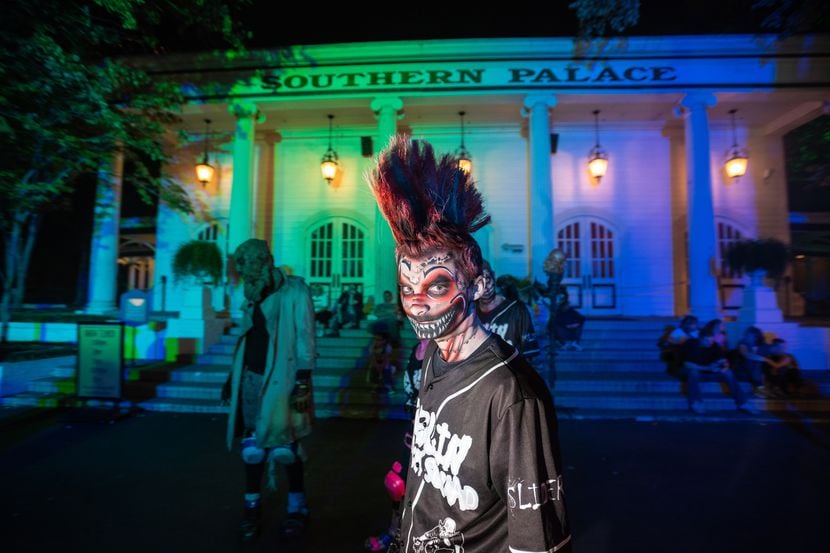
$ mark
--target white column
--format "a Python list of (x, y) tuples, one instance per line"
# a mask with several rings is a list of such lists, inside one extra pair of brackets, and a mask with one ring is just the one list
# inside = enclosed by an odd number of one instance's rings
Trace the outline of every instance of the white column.
[(716, 276), (716, 242), (712, 188), (709, 129), (707, 108), (715, 105), (717, 101), (713, 94), (701, 92), (688, 93), (680, 103), (685, 109), (684, 118), (687, 167), (688, 230), (690, 301), (690, 311), (703, 322), (718, 317), (718, 294)]
[[(378, 207), (375, 208), (375, 218), (376, 252), (374, 295), (377, 301), (381, 297), (384, 290), (391, 290), (393, 295), (397, 295), (397, 268), (395, 264), (394, 254), (395, 242), (389, 226)], [(401, 117), (403, 102), (399, 97), (377, 97), (371, 103), (371, 109), (375, 112), (378, 122), (378, 137), (376, 151), (384, 150), (388, 145), (390, 138), (397, 133), (397, 122)]]
[(120, 214), (124, 159), (123, 151), (116, 151), (110, 167), (99, 170), (93, 232), (91, 241), (88, 298), (86, 312), (97, 314), (111, 313), (119, 308), (116, 301)]
[(281, 196), (283, 192), (277, 180), (277, 167), (280, 160), (280, 144), (282, 140), (282, 136), (279, 132), (275, 131), (269, 135), (269, 141), (270, 171), (267, 179), (268, 185), (272, 187), (271, 198), (271, 230), (270, 243), (275, 254), (282, 251), (284, 235), (281, 225), (283, 219), (282, 214), (284, 206)]
[(241, 243), (254, 236), (251, 199), (252, 195), (254, 168), (254, 158), (255, 126), (258, 113), (256, 105), (252, 103), (236, 103), (230, 106), (230, 110), (237, 118), (234, 136), (233, 149), (233, 172), (229, 214), (229, 254), (232, 254)]
[(557, 103), (556, 97), (549, 95), (530, 95), (525, 98), (522, 113), (529, 118), (528, 138), (529, 142), (529, 210), (528, 231), (529, 241), (528, 252), (530, 273), (544, 283), (543, 262), (551, 250), (555, 248), (555, 231), (553, 215), (554, 202), (551, 169), (551, 153), (549, 112)]

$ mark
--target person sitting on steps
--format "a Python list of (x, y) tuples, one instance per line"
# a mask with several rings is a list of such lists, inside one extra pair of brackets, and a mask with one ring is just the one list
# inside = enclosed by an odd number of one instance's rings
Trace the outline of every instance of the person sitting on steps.
[(658, 340), (657, 345), (660, 350), (660, 357), (666, 364), (667, 373), (675, 377), (681, 377), (683, 370), (683, 362), (681, 354), (681, 348), (683, 343), (692, 338), (698, 338), (698, 326), (699, 322), (697, 317), (688, 313), (680, 321), (677, 327), (667, 327), (662, 335)]
[(561, 345), (560, 349), (565, 350), (581, 351), (583, 349), (580, 343), (582, 333), (585, 321), (585, 316), (580, 313), (570, 304), (567, 294), (563, 292), (558, 296), (556, 317), (554, 327), (555, 336), (557, 340)]
[(802, 383), (801, 372), (797, 361), (794, 356), (787, 351), (785, 339), (775, 337), (769, 347), (769, 352), (764, 366), (765, 374), (769, 387), (768, 393), (775, 398), (785, 397), (799, 391)]
[(715, 342), (712, 327), (706, 327), (699, 332), (699, 338), (692, 338), (685, 341), (682, 346), (681, 355), (683, 362), (682, 376), (686, 380), (689, 405), (690, 410), (697, 414), (701, 414), (705, 412), (702, 393), (700, 387), (700, 382), (722, 382), (726, 383), (738, 409), (750, 414), (759, 414), (758, 409), (749, 402), (730, 368), (723, 349)]

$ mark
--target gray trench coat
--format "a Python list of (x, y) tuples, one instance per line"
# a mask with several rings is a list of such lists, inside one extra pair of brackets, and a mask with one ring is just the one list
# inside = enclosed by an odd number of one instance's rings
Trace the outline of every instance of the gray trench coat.
[[(298, 370), (314, 370), (316, 356), (316, 347), (314, 309), (309, 288), (302, 278), (283, 274), (283, 285), (275, 292), (264, 299), (261, 306), (265, 318), (270, 339), (263, 381), (260, 415), (256, 430), (258, 446), (264, 448), (290, 443), (310, 434), (313, 421), (313, 407), (308, 413), (300, 413), (290, 407), (290, 395), (295, 384), (295, 377)], [(252, 325), (253, 302), (245, 301), (241, 324), (241, 334), (234, 351), (231, 372), (231, 399), (227, 430), (227, 445), (230, 450), (234, 445), (234, 438), (242, 434), (240, 388), (243, 369), (246, 334)]]

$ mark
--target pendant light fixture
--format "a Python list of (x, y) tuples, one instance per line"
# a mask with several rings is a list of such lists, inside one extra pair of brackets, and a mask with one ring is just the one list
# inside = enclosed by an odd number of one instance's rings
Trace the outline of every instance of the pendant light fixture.
[(205, 186), (212, 180), (215, 170), (213, 166), (208, 163), (209, 128), (211, 121), (210, 119), (205, 119), (206, 130), (204, 140), (204, 153), (202, 161), (195, 167), (197, 178), (202, 185)]
[(336, 176), (339, 167), (338, 156), (332, 147), (332, 121), (334, 117), (332, 114), (328, 114), (329, 124), (328, 148), (322, 157), (321, 166), (321, 172), (323, 177), (330, 186)]
[(595, 121), (595, 146), (589, 151), (589, 158), (588, 167), (590, 175), (594, 178), (597, 184), (606, 173), (608, 164), (608, 157), (606, 152), (600, 147), (598, 124), (598, 116), (601, 110), (594, 110), (593, 113)]
[(459, 111), (458, 113), (460, 118), (461, 136), (461, 144), (459, 149), (457, 150), (456, 155), (458, 159), (458, 167), (463, 170), (466, 174), (470, 174), (472, 169), (472, 164), (471, 157), (465, 146), (464, 135), (464, 117), (466, 113), (465, 111)]
[(748, 165), (748, 157), (745, 151), (738, 146), (736, 137), (735, 120), (735, 114), (738, 109), (731, 109), (729, 112), (731, 119), (731, 124), (733, 143), (732, 147), (728, 150), (726, 155), (725, 170), (728, 177), (733, 179), (737, 179), (746, 173)]

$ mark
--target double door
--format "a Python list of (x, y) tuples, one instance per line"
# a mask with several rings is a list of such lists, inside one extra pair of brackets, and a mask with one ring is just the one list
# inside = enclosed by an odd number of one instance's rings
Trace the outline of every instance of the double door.
[(336, 309), (336, 303), (342, 293), (349, 286), (353, 286), (355, 290), (363, 293), (366, 279), (366, 230), (354, 220), (343, 217), (333, 217), (325, 220), (312, 228), (307, 236), (307, 249), (309, 273), (308, 279), (316, 312), (326, 308)]
[(586, 216), (568, 220), (557, 232), (557, 247), (565, 253), (566, 263), (562, 284), (567, 291), (570, 303), (582, 313), (588, 315), (615, 315), (619, 313), (617, 297), (618, 277), (616, 254), (618, 247), (616, 232), (606, 223), (598, 219)]

